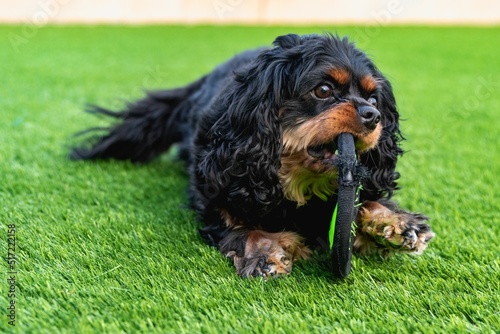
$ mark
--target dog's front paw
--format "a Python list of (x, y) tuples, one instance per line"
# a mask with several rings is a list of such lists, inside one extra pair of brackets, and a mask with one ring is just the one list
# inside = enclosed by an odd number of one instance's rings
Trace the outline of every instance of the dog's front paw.
[(233, 256), (232, 258), (238, 274), (243, 277), (262, 277), (266, 279), (269, 277), (276, 277), (282, 275), (286, 275), (290, 273), (292, 268), (293, 262), (289, 254), (287, 254), (281, 251), (278, 251), (267, 254), (252, 254), (252, 257), (243, 257)]
[(366, 253), (376, 250), (381, 250), (384, 255), (387, 256), (395, 252), (400, 252), (417, 254), (421, 254), (427, 247), (428, 243), (435, 235), (432, 231), (429, 225), (425, 223), (428, 219), (426, 216), (416, 213), (407, 212), (399, 209), (394, 211), (379, 203), (375, 202), (366, 202), (359, 211), (357, 220), (358, 230), (358, 234), (354, 243), (354, 249), (361, 253)]
[[(401, 220), (393, 224), (384, 227), (381, 233), (376, 232), (376, 240), (379, 244), (384, 245), (397, 251), (421, 254), (427, 248), (428, 242), (434, 237), (434, 233), (431, 230), (430, 226), (424, 223), (416, 223), (409, 221)], [(403, 219), (409, 217), (402, 216)]]
[(291, 272), (294, 261), (306, 258), (310, 255), (310, 251), (303, 243), (302, 237), (292, 232), (271, 233), (258, 230), (245, 231), (239, 230), (235, 230), (223, 240), (220, 246), (221, 251), (228, 257), (233, 260), (237, 273), (243, 277), (261, 277), (266, 278), (286, 275)]

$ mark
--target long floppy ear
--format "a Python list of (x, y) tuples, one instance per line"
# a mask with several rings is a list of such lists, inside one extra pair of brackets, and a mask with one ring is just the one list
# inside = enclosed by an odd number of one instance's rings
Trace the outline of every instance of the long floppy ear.
[(400, 146), (400, 142), (404, 139), (399, 128), (399, 114), (397, 110), (395, 99), (390, 83), (382, 74), (375, 69), (376, 77), (381, 81), (382, 85), (381, 95), (379, 99), (379, 106), (378, 108), (381, 113), (381, 120), (383, 127), (382, 133), (378, 145), (374, 149), (369, 151), (361, 156), (361, 161), (370, 171), (371, 176), (363, 184), (364, 191), (362, 193), (363, 200), (375, 200), (384, 197), (392, 197), (394, 190), (398, 189), (396, 180), (399, 178), (399, 173), (395, 171), (398, 156), (402, 155), (403, 151)]
[(231, 216), (243, 219), (250, 225), (266, 214), (282, 200), (283, 196), (278, 174), (282, 149), (282, 132), (279, 120), (279, 109), (289, 92), (287, 86), (292, 84), (288, 79), (291, 74), (293, 58), (286, 55), (287, 51), (280, 44), (280, 40), (285, 42), (287, 49), (301, 40), (292, 35), (288, 37), (282, 37), (275, 42), (276, 47), (261, 52), (253, 63), (240, 73), (236, 74), (234, 81), (229, 85), (225, 94), (209, 113), (216, 118), (205, 119), (195, 143), (197, 148), (194, 185), (204, 201), (202, 206), (205, 211), (211, 208), (224, 208)]

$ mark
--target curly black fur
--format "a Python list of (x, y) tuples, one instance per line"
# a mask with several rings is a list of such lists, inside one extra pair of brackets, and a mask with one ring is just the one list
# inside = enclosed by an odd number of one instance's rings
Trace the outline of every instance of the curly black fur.
[[(190, 175), (190, 203), (207, 226), (201, 233), (211, 244), (217, 244), (234, 225), (263, 229), (271, 232), (285, 229), (296, 231), (313, 241), (326, 234), (336, 196), (324, 201), (314, 196), (306, 205), (297, 208), (297, 203), (285, 198), (279, 175), (283, 150), (283, 133), (285, 129), (291, 130), (330, 107), (327, 102), (310, 99), (310, 92), (325, 79), (325, 71), (331, 68), (342, 68), (356, 76), (369, 75), (376, 79), (380, 86), (376, 93), (383, 130), (377, 145), (361, 155), (360, 161), (370, 175), (364, 181), (361, 200), (376, 200), (393, 195), (399, 175), (395, 170), (397, 159), (403, 152), (399, 145), (402, 138), (399, 128), (399, 117), (391, 85), (368, 57), (347, 40), (330, 35), (315, 35), (299, 36), (294, 34), (277, 37), (272, 48), (248, 51), (236, 56), (197, 81), (183, 88), (149, 93), (144, 99), (128, 105), (123, 111), (115, 113), (96, 106), (92, 111), (116, 117), (120, 121), (85, 146), (72, 150), (72, 159), (124, 159), (140, 162), (150, 161), (176, 143), (181, 146), (180, 157), (187, 162)], [(329, 104), (352, 100), (363, 104), (368, 99), (357, 85), (334, 87), (337, 99)], [(323, 221), (313, 226), (309, 224), (311, 215)]]

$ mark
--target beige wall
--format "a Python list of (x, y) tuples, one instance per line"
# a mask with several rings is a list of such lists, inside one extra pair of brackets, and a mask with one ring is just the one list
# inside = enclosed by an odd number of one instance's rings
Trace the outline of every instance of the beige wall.
[(500, 0), (320, 0), (0, 0), (0, 22), (21, 23), (29, 23), (39, 25), (50, 23), (131, 23), (135, 24), (148, 23), (205, 23), (228, 24), (233, 23), (256, 24), (337, 24), (341, 23), (380, 24), (430, 23), (435, 24), (500, 24)]

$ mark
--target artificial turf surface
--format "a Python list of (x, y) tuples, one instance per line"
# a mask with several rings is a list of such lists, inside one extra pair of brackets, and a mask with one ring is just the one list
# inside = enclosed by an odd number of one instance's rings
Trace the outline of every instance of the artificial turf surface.
[[(248, 333), (496, 333), (500, 332), (500, 231), (499, 148), (500, 28), (358, 27), (190, 27), (171, 26), (137, 27), (50, 27), (0, 26), (0, 109), (3, 116), (0, 128), (0, 219), (0, 257), (8, 258), (9, 225), (15, 224), (15, 298), (9, 297), (9, 265), (3, 261), (0, 288), (0, 332), (29, 333), (147, 333)], [(328, 256), (319, 253), (312, 261), (298, 263), (290, 276), (269, 281), (237, 278), (230, 262), (202, 242), (196, 231), (200, 224), (183, 205), (186, 201), (187, 177), (181, 165), (168, 155), (140, 167), (127, 162), (71, 162), (67, 157), (74, 133), (89, 126), (106, 125), (106, 121), (81, 112), (86, 103), (97, 103), (116, 108), (142, 95), (142, 90), (182, 85), (211, 70), (214, 66), (243, 49), (270, 44), (276, 35), (290, 32), (305, 33), (331, 31), (351, 36), (375, 61), (392, 82), (402, 117), (406, 153), (399, 162), (402, 190), (394, 197), (403, 207), (429, 214), (436, 237), (422, 257), (399, 255), (384, 261), (378, 257), (354, 258), (352, 274), (344, 281), (334, 281), (329, 273)], [(10, 300), (15, 300), (15, 326), (8, 325)]]

